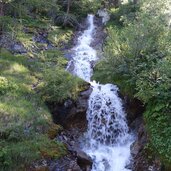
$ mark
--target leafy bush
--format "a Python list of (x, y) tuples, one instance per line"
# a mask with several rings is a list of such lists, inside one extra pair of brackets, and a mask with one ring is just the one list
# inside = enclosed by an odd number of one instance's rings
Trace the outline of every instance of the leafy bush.
[(129, 3), (124, 4), (117, 8), (111, 8), (110, 12), (111, 16), (111, 18), (109, 24), (111, 23), (115, 23), (116, 24), (120, 27), (120, 26), (124, 26), (128, 22), (134, 21), (135, 18), (136, 20), (136, 16), (138, 9), (139, 11), (139, 4), (135, 4), (131, 2)]
[(169, 155), (171, 152), (171, 123), (171, 74), (171, 45), (170, 36), (171, 32), (167, 24), (167, 18), (165, 14), (166, 1), (149, 1), (145, 0), (141, 1), (139, 9), (135, 14), (136, 17), (133, 20), (128, 18), (127, 19), (122, 27), (115, 26), (120, 22), (116, 22), (109, 27), (107, 29), (109, 35), (106, 42), (104, 49), (105, 58), (97, 65), (94, 77), (95, 77), (106, 82), (112, 82), (118, 85), (123, 93), (140, 100), (147, 106), (146, 111), (144, 115), (150, 139), (150, 143), (153, 148), (153, 152), (158, 155), (165, 165), (171, 165), (171, 156)]
[(48, 41), (49, 39), (54, 45), (58, 47), (62, 47), (67, 44), (68, 46), (71, 39), (73, 36), (73, 30), (69, 29), (62, 29), (61, 31), (61, 28), (56, 26), (53, 26), (49, 31), (48, 37)]
[[(79, 19), (83, 17), (86, 17), (88, 13), (96, 13), (97, 11), (101, 6), (101, 0), (91, 0), (93, 1), (87, 0), (75, 0), (70, 2), (70, 13), (75, 15), (77, 19)], [(67, 7), (69, 0), (58, 0), (58, 4), (61, 8), (60, 7), (60, 11), (64, 11), (66, 12)]]
[(147, 126), (147, 128), (150, 134), (150, 144), (152, 147), (152, 152), (158, 155), (163, 163), (167, 166), (169, 166), (171, 163), (171, 158), (169, 154), (171, 153), (171, 127), (170, 123), (171, 119), (171, 100), (167, 101), (163, 102), (165, 101), (158, 100), (158, 101), (149, 102), (147, 108), (147, 109), (144, 115)]
[(61, 101), (68, 99), (66, 98), (76, 99), (78, 95), (78, 94), (81, 90), (81, 87), (85, 84), (84, 81), (72, 75), (66, 71), (58, 68), (59, 69), (50, 69), (46, 70), (44, 77), (45, 81), (43, 87), (42, 94), (45, 101), (52, 102), (63, 102)]

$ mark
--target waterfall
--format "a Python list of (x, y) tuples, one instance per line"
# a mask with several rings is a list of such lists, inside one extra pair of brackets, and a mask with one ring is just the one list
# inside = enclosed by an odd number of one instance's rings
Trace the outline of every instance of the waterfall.
[(132, 136), (128, 132), (128, 128), (126, 123), (125, 114), (122, 107), (122, 103), (120, 98), (119, 98), (117, 93), (118, 89), (115, 85), (109, 84), (104, 85), (96, 84), (93, 87), (93, 91), (90, 97), (89, 102), (89, 107), (87, 113), (88, 126), (88, 130), (86, 136), (88, 142), (86, 146), (84, 147), (84, 151), (91, 156), (94, 162), (92, 171), (129, 171), (129, 169), (124, 168), (129, 164), (130, 158), (130, 146), (132, 142)]
[(74, 69), (72, 73), (77, 76), (88, 82), (90, 82), (90, 79), (92, 75), (92, 63), (97, 60), (96, 52), (90, 45), (93, 39), (93, 34), (95, 27), (93, 21), (93, 15), (88, 15), (88, 22), (89, 26), (87, 30), (84, 31), (82, 35), (78, 38), (78, 42), (77, 45), (73, 49), (75, 53), (73, 58), (70, 62), (68, 68), (70, 67), (70, 63), (72, 62), (74, 65)]
[(129, 133), (128, 126), (127, 126), (125, 113), (122, 106), (122, 102), (118, 95), (118, 90), (117, 86), (110, 84), (103, 85), (90, 80), (93, 72), (92, 63), (98, 60), (96, 53), (96, 50), (91, 47), (91, 43), (93, 40), (93, 35), (95, 34), (94, 15), (88, 15), (87, 20), (89, 25), (88, 29), (84, 31), (78, 39), (78, 43), (73, 49), (75, 53), (72, 62), (74, 65), (74, 69), (72, 73), (83, 79), (88, 82), (90, 82), (93, 89), (89, 99), (89, 103), (87, 113), (88, 129), (85, 135), (85, 140), (83, 150), (92, 157), (93, 161), (93, 166), (92, 171), (131, 171), (127, 167), (129, 163), (131, 157), (130, 152), (130, 146), (132, 143), (132, 137)]

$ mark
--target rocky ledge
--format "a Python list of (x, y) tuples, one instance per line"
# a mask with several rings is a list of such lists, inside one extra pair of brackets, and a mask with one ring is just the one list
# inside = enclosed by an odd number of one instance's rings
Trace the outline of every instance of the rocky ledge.
[(124, 97), (125, 101), (124, 102), (127, 114), (127, 116), (128, 124), (130, 128), (134, 133), (136, 137), (136, 139), (134, 143), (131, 146), (132, 163), (131, 164), (132, 171), (163, 171), (161, 163), (159, 159), (152, 155), (146, 147), (149, 142), (149, 137), (148, 133), (146, 129), (145, 122), (143, 119), (143, 114), (145, 110), (145, 108), (143, 104), (139, 100), (135, 99), (129, 99), (128, 97)]
[(72, 100), (73, 99), (68, 99), (62, 103), (58, 103), (48, 104), (49, 107), (51, 111), (54, 123), (62, 125), (64, 129), (57, 135), (56, 140), (65, 144), (67, 148), (68, 152), (68, 155), (63, 158), (60, 159), (50, 163), (54, 163), (53, 170), (50, 165), (50, 170), (61, 171), (90, 171), (93, 163), (91, 158), (85, 153), (81, 150), (80, 145), (80, 137), (82, 137), (87, 128), (86, 112), (88, 107), (88, 100), (90, 95), (92, 91), (91, 87), (89, 83), (88, 82), (85, 91), (81, 91), (76, 101)]

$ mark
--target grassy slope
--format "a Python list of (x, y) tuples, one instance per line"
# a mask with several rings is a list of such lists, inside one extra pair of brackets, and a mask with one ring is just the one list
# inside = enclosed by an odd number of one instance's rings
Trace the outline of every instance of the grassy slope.
[[(59, 126), (53, 124), (51, 118), (51, 114), (39, 95), (35, 90), (36, 86), (40, 83), (43, 77), (42, 73), (45, 68), (56, 67), (62, 67), (66, 65), (67, 61), (63, 58), (61, 53), (57, 50), (51, 50), (45, 51), (41, 49), (44, 44), (39, 44), (32, 41), (32, 37), (35, 33), (37, 29), (42, 29), (51, 23), (45, 23), (41, 25), (40, 22), (25, 21), (25, 25), (20, 26), (21, 29), (17, 30), (16, 35), (16, 39), (22, 43), (29, 53), (22, 55), (16, 54), (15, 56), (5, 49), (1, 48), (0, 51), (0, 148), (2, 149), (0, 152), (0, 170), (25, 170), (30, 163), (41, 158), (54, 158), (62, 156), (66, 153), (65, 147), (61, 144), (49, 139), (54, 137), (60, 128)], [(68, 30), (62, 30), (58, 27), (54, 27), (49, 29), (50, 35), (58, 34), (57, 43), (55, 44), (57, 47), (64, 38), (68, 41), (73, 32), (69, 30), (69, 36), (68, 34)], [(28, 34), (22, 32), (23, 26), (30, 30)]]

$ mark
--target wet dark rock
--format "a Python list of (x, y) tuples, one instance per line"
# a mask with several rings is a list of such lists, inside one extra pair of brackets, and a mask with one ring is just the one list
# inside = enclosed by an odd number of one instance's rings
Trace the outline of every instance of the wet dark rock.
[(88, 106), (88, 99), (90, 95), (92, 90), (91, 91), (90, 84), (85, 91), (81, 92), (76, 101), (69, 99), (62, 103), (54, 104), (49, 104), (49, 107), (52, 112), (52, 116), (55, 123), (58, 124), (62, 125), (63, 127), (68, 129), (69, 128), (77, 127), (86, 128), (87, 123), (86, 118), (86, 113)]
[(97, 51), (100, 50), (98, 51), (103, 51), (103, 45), (105, 40), (107, 36), (107, 35), (104, 31), (104, 27), (102, 23), (102, 19), (98, 17), (95, 17), (94, 20), (94, 22), (96, 26), (95, 31), (96, 29), (96, 35), (95, 35), (93, 40), (91, 44), (91, 46), (97, 50)]
[(48, 38), (47, 40), (48, 33), (44, 31), (45, 32), (39, 32), (34, 36), (33, 37), (33, 41), (37, 42), (38, 43), (48, 43)]
[(74, 61), (72, 59), (69, 63), (67, 70), (68, 72), (73, 73), (74, 71)]
[(49, 171), (49, 167), (48, 166), (49, 162), (46, 160), (42, 159), (42, 160), (34, 162), (32, 164), (29, 169), (26, 170), (30, 171)]
[(89, 156), (84, 152), (80, 150), (76, 151), (77, 153), (77, 159), (78, 165), (82, 168), (86, 170), (87, 168), (91, 168), (93, 163), (93, 162), (90, 156)]
[(18, 43), (14, 44), (11, 48), (11, 51), (15, 52), (13, 53), (18, 53), (22, 54), (23, 53), (27, 53), (27, 51), (22, 44)]
[(162, 171), (161, 168), (161, 163), (155, 156), (151, 156), (153, 157), (149, 159), (148, 156), (149, 156), (149, 152), (145, 149), (146, 144), (147, 146), (148, 140), (148, 136), (147, 132), (145, 128), (145, 124), (142, 118), (142, 117), (138, 118), (134, 121), (134, 126), (137, 130), (137, 140), (133, 143), (131, 147), (131, 151), (133, 159), (133, 171)]
[(64, 55), (66, 59), (67, 58), (69, 60), (73, 59), (72, 58), (72, 53), (74, 53), (70, 50), (69, 50), (67, 51), (66, 51)]
[(71, 171), (69, 170), (74, 171), (90, 171), (92, 166), (92, 159), (86, 154), (82, 151), (78, 150), (76, 151), (70, 151), (68, 155), (64, 157), (54, 161), (51, 161), (49, 166), (49, 170), (52, 171)]
[(136, 99), (132, 99), (126, 96), (124, 98), (124, 103), (127, 115), (128, 125), (130, 126), (137, 118), (141, 117), (143, 113), (145, 110), (145, 108), (143, 104), (140, 100)]

